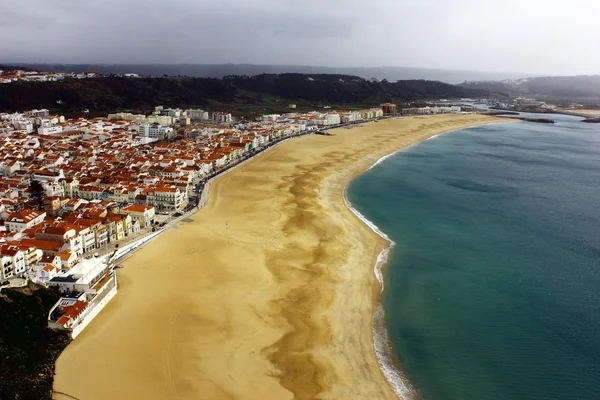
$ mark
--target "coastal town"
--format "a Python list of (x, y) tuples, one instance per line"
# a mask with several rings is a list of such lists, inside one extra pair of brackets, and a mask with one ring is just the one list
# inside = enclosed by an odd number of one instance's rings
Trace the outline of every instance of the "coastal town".
[(75, 338), (117, 292), (116, 260), (159, 234), (203, 206), (209, 179), (283, 140), (308, 133), (323, 133), (330, 128), (351, 125), (409, 113), (418, 115), (461, 112), (460, 107), (430, 107), (399, 112), (394, 104), (384, 104), (377, 108), (346, 111), (334, 111), (264, 115), (254, 121), (236, 122), (229, 113), (190, 109), (176, 109), (157, 106), (150, 115), (115, 113), (103, 118), (81, 118), (67, 119), (43, 109), (0, 115), (0, 223), (1, 287), (22, 287), (30, 281), (60, 293), (61, 298), (48, 314), (48, 327), (67, 331)]
[(95, 72), (83, 72), (79, 73), (73, 72), (46, 72), (14, 68), (0, 67), (0, 84), (7, 84), (19, 82), (49, 82), (62, 81), (66, 79), (79, 79), (98, 78), (102, 76), (102, 75)]

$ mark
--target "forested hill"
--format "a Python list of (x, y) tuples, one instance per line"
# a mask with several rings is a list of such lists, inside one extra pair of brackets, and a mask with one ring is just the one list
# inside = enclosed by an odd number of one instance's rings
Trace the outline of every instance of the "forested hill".
[(347, 75), (265, 74), (254, 76), (227, 76), (222, 79), (210, 78), (135, 78), (109, 77), (76, 80), (70, 79), (58, 82), (33, 82), (0, 84), (0, 112), (40, 107), (68, 111), (87, 109), (98, 111), (109, 111), (127, 109), (144, 109), (160, 104), (178, 107), (205, 106), (214, 104), (229, 105), (259, 104), (269, 98), (277, 97), (280, 102), (351, 104), (376, 104), (387, 101), (394, 102), (447, 98), (479, 97), (489, 95), (488, 91), (470, 89), (435, 81), (414, 80), (391, 82), (384, 81), (378, 82)]
[(329, 74), (310, 75), (289, 73), (291, 74), (265, 74), (248, 77), (225, 77), (225, 81), (230, 81), (239, 89), (274, 95), (286, 98), (314, 101), (325, 101), (343, 103), (358, 103), (392, 101), (410, 101), (428, 99), (473, 97), (487, 96), (490, 92), (483, 90), (473, 90), (437, 81), (415, 80), (407, 80), (391, 82), (385, 81), (369, 81), (356, 76)]

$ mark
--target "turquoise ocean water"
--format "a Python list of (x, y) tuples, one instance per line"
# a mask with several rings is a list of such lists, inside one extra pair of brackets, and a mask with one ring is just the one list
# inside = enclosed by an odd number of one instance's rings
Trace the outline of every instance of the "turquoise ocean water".
[(590, 400), (600, 399), (600, 125), (579, 123), (580, 117), (554, 116), (558, 123), (553, 125), (527, 123), (499, 124), (456, 131), (431, 139), (392, 156), (359, 177), (349, 186), (347, 196), (354, 207), (395, 242), (384, 272), (385, 291), (382, 298), (388, 335), (396, 359), (402, 370), (425, 400), (573, 399)]

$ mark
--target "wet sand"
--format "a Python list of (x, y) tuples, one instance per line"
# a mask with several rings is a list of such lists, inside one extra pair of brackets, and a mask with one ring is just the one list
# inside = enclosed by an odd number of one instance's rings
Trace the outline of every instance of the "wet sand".
[[(388, 244), (358, 219), (344, 204), (343, 190), (347, 182), (387, 154), (440, 133), (469, 126), (507, 120), (475, 115), (451, 115), (390, 120), (334, 131), (335, 136), (311, 135), (285, 142), (215, 181), (206, 207), (192, 217), (195, 222), (183, 223), (167, 232), (125, 261), (119, 273), (120, 289), (116, 297), (58, 359), (54, 389), (82, 400), (129, 399), (390, 399), (396, 397), (379, 368), (373, 345), (372, 318), (380, 287), (372, 271), (378, 254)], [(68, 397), (56, 394), (55, 400)]]

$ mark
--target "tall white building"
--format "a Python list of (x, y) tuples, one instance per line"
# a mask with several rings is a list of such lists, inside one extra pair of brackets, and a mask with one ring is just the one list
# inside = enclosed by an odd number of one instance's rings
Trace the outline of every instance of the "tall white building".
[(182, 112), (182, 110), (180, 109), (172, 109), (168, 108), (170, 109), (164, 109), (161, 111), (161, 115), (172, 116), (170, 117), (178, 118), (181, 116)]
[(14, 120), (12, 123), (15, 129), (25, 131), (26, 133), (30, 133), (34, 132), (34, 125), (32, 120), (28, 119), (17, 119), (19, 120)]
[(209, 114), (208, 112), (201, 109), (187, 109), (184, 114), (192, 120), (208, 120), (209, 118)]
[(174, 132), (173, 128), (155, 123), (153, 124), (145, 124), (140, 126), (139, 129), (140, 135), (146, 137), (157, 140), (172, 139), (174, 136)]
[(326, 125), (337, 125), (341, 123), (341, 118), (339, 113), (329, 113), (325, 115), (326, 121)]
[(231, 123), (232, 121), (232, 117), (230, 113), (217, 112), (213, 112), (212, 115), (212, 119), (214, 122), (223, 123)]
[(281, 116), (278, 114), (269, 114), (267, 115), (263, 115), (263, 122), (265, 123), (278, 121), (276, 120)]
[(30, 117), (47, 118), (49, 115), (49, 110), (45, 109), (41, 109), (37, 110), (38, 109), (35, 109), (31, 110), (24, 112), (24, 115)]

